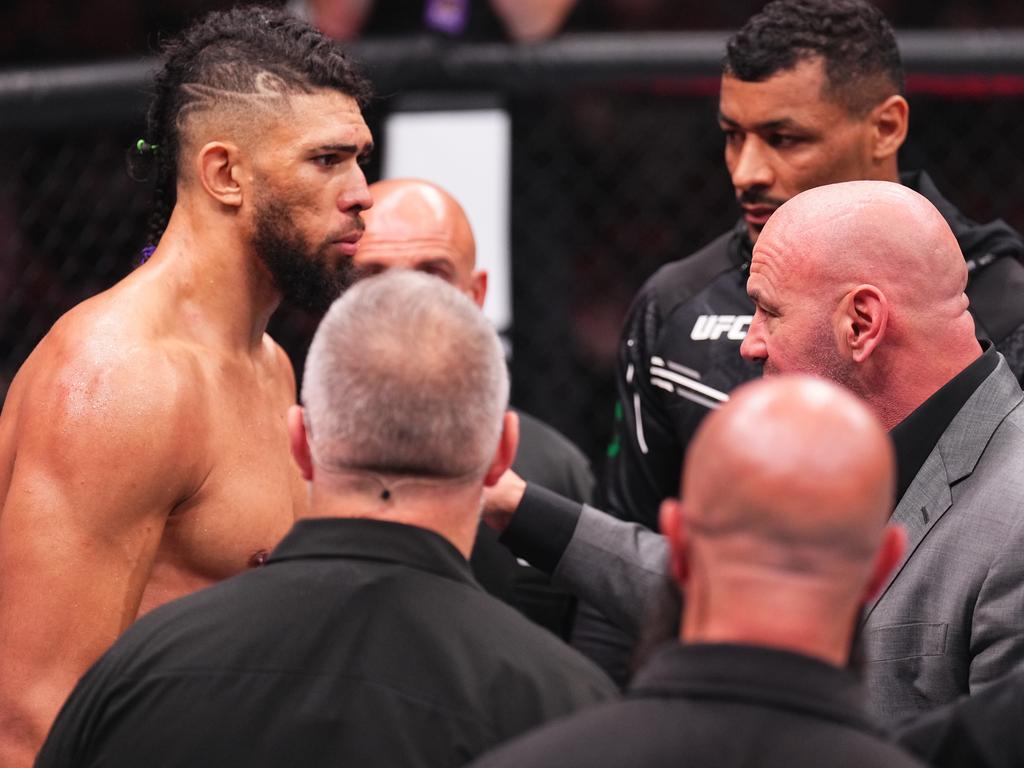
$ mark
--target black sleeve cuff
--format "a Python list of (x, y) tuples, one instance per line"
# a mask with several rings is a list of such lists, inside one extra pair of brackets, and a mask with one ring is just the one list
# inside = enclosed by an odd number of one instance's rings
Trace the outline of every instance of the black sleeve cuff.
[(499, 541), (533, 566), (549, 574), (553, 572), (569, 544), (582, 511), (582, 506), (540, 486), (528, 483), (521, 501)]

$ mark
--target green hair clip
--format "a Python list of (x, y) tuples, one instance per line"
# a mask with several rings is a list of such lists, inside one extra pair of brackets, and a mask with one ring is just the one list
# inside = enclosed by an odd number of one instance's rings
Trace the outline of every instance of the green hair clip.
[(151, 144), (147, 143), (145, 139), (140, 138), (136, 143), (135, 147), (140, 154), (147, 152), (147, 151), (155, 153), (158, 147), (158, 145)]

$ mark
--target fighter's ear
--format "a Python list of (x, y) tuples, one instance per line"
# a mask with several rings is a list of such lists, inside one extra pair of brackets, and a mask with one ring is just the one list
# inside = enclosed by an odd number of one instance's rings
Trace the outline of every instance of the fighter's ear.
[(659, 524), (661, 532), (668, 539), (670, 556), (670, 565), (674, 580), (682, 586), (689, 580), (689, 561), (687, 547), (687, 537), (685, 527), (685, 515), (683, 505), (678, 499), (668, 498), (661, 503), (659, 514)]
[(872, 129), (872, 136), (873, 142), (872, 151), (873, 159), (877, 162), (883, 161), (895, 156), (905, 140), (908, 129), (909, 108), (906, 99), (898, 94), (893, 94), (871, 110), (869, 118)]
[(869, 358), (884, 338), (887, 326), (889, 311), (887, 299), (881, 289), (869, 284), (860, 285), (849, 291), (840, 303), (838, 314), (838, 328), (840, 340), (850, 358), (857, 363), (863, 363)]
[(196, 159), (198, 178), (205, 191), (218, 202), (223, 205), (236, 208), (242, 205), (243, 197), (244, 162), (240, 150), (234, 143), (215, 141), (205, 144), (200, 150)]
[(287, 423), (291, 452), (299, 468), (303, 478), (308, 481), (313, 480), (313, 465), (304, 416), (304, 409), (298, 405), (291, 405), (287, 413)]

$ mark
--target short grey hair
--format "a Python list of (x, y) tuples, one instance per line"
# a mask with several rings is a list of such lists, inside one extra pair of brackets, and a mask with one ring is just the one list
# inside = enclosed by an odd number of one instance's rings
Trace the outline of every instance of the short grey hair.
[(485, 472), (497, 447), (508, 402), (509, 382), (501, 342), (488, 320), (469, 298), (439, 278), (408, 270), (395, 270), (358, 282), (330, 307), (316, 332), (306, 360), (302, 392), (311, 447), (317, 463), (326, 468), (353, 469), (400, 475), (459, 477)]

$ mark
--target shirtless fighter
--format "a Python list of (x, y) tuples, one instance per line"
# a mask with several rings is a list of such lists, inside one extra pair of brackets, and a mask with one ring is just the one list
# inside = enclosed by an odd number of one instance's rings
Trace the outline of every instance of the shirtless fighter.
[(290, 456), (284, 414), (295, 399), (294, 373), (284, 352), (264, 333), (269, 318), (282, 299), (325, 308), (345, 284), (370, 197), (359, 161), (371, 148), (371, 136), (359, 109), (368, 89), (337, 46), (303, 23), (275, 11), (250, 7), (208, 16), (168, 46), (149, 116), (149, 139), (157, 167), (156, 249), (147, 262), (114, 287), (72, 309), (58, 321), (19, 371), (4, 405), (0, 426), (0, 766), (16, 768), (30, 764), (63, 700), (82, 673), (139, 614), (259, 563), (290, 527), (306, 492)]

